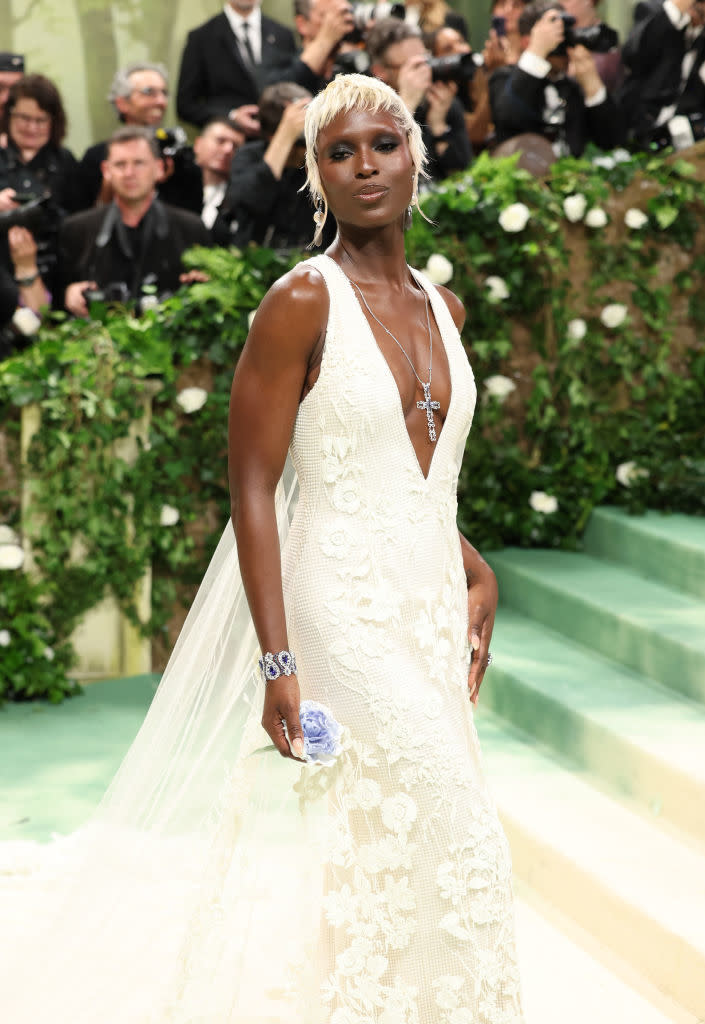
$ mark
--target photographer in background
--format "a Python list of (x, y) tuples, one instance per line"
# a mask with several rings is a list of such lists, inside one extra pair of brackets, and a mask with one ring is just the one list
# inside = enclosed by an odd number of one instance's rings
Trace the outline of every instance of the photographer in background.
[(420, 30), (395, 18), (385, 18), (374, 23), (367, 36), (367, 48), (371, 62), (370, 70), (373, 75), (392, 86), (398, 93), (421, 127), (429, 158), (428, 173), (432, 179), (438, 180), (467, 167), (472, 160), (472, 150), (466, 129), (462, 106), (456, 98), (457, 86), (454, 82), (434, 81), (429, 60), (430, 56), (421, 37)]
[(203, 198), (201, 218), (206, 227), (215, 234), (217, 222), (228, 187), (232, 162), (236, 152), (245, 143), (245, 135), (227, 118), (216, 118), (206, 124), (194, 142), (194, 154), (202, 176)]
[[(169, 96), (168, 73), (162, 64), (137, 61), (115, 72), (108, 97), (123, 125), (148, 127), (157, 134), (164, 159), (164, 175), (159, 184), (159, 194), (164, 202), (200, 214), (203, 202), (200, 171), (196, 165), (192, 149), (186, 143), (186, 137), (181, 128), (165, 131), (162, 125), (167, 109)], [(86, 209), (100, 203), (109, 203), (112, 197), (102, 175), (102, 165), (106, 157), (107, 143), (103, 141), (88, 148), (81, 159), (78, 169), (78, 183), (79, 209)]]
[(76, 162), (72, 153), (61, 145), (66, 131), (66, 118), (61, 97), (55, 85), (43, 75), (29, 75), (22, 78), (11, 87), (0, 126), (0, 131), (7, 134), (7, 146), (0, 149), (0, 263), (11, 270), (7, 231), (14, 225), (29, 228), (37, 245), (37, 263), (41, 275), (50, 292), (55, 293), (59, 226), (64, 216), (77, 208), (75, 190)]
[(569, 21), (566, 35), (566, 16), (562, 5), (551, 0), (533, 0), (522, 13), (519, 20), (523, 51), (516, 67), (499, 68), (490, 78), (490, 98), (497, 139), (499, 143), (519, 135), (532, 134), (542, 136), (551, 143), (556, 156), (570, 155), (580, 156), (590, 140), (602, 149), (614, 149), (624, 141), (621, 115), (598, 74), (593, 54), (584, 45), (569, 45), (574, 41), (573, 28)]
[(594, 55), (597, 69), (600, 76), (609, 92), (614, 93), (622, 83), (624, 72), (621, 57), (619, 35), (617, 31), (602, 21), (597, 10), (601, 0), (561, 0), (566, 12), (575, 18), (576, 28), (581, 29), (592, 29), (599, 30), (604, 41), (605, 50)]
[(470, 44), (457, 30), (451, 27), (443, 27), (434, 32), (428, 40), (429, 50), (434, 58), (462, 58), (469, 69), (468, 73), (458, 84), (458, 99), (462, 105), (467, 133), (474, 152), (483, 148), (492, 129), (488, 79), (481, 57), (475, 62)]
[(622, 58), (627, 74), (620, 96), (627, 121), (630, 139), (639, 147), (676, 145), (679, 149), (705, 134), (705, 4), (696, 0), (665, 0), (655, 3), (641, 4), (637, 10), (637, 20), (623, 48)]
[[(314, 210), (307, 192), (300, 191), (306, 180), (304, 165), (305, 145), (303, 136), (305, 112), (312, 95), (297, 84), (281, 82), (267, 87), (260, 98), (259, 113), (264, 138), (246, 143), (237, 153), (232, 164), (230, 186), (223, 205), (228, 207), (232, 226), (231, 243), (241, 247), (251, 242), (277, 249), (305, 248), (311, 241), (314, 231), (313, 216)], [(335, 234), (335, 225), (331, 223), (324, 235), (324, 248), (331, 242)], [(226, 245), (216, 234), (216, 240)]]
[(205, 278), (199, 271), (182, 272), (181, 254), (194, 245), (210, 246), (211, 238), (201, 219), (194, 213), (165, 205), (157, 196), (157, 186), (163, 174), (161, 153), (150, 129), (139, 126), (127, 126), (117, 130), (108, 142), (103, 173), (112, 190), (113, 200), (110, 205), (82, 212), (66, 219), (61, 230), (61, 268), (63, 279), (65, 308), (76, 316), (88, 316), (88, 292), (100, 290), (107, 301), (139, 301), (147, 285), (161, 296), (176, 290), (181, 284)]
[(299, 53), (292, 56), (286, 66), (270, 72), (266, 80), (269, 85), (284, 82), (297, 84), (313, 95), (322, 90), (333, 77), (335, 60), (346, 38), (354, 35), (354, 25), (351, 7), (347, 0), (294, 0), (294, 20), (303, 48)]

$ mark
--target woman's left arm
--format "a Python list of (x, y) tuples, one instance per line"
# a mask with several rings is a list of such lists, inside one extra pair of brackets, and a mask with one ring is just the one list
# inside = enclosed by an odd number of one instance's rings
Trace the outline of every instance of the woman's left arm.
[[(459, 531), (461, 549), (468, 589), (468, 637), (473, 654), (468, 680), (469, 695), (473, 704), (477, 704), (480, 688), (488, 662), (489, 647), (494, 624), (498, 598), (497, 582), (493, 571), (477, 551)], [(462, 331), (465, 319), (465, 310), (459, 298), (447, 288), (440, 286), (438, 289), (447, 305), (459, 332)]]
[(498, 589), (495, 574), (487, 563), (463, 535), (459, 532), (463, 564), (466, 576), (468, 589), (468, 636), (472, 652), (472, 660), (468, 680), (469, 695), (472, 702), (477, 704), (480, 689), (488, 663), (489, 648), (493, 629), (498, 599)]

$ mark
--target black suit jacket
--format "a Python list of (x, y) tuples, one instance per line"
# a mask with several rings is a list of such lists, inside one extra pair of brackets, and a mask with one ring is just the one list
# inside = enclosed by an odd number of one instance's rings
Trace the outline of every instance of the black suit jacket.
[(242, 59), (235, 36), (225, 13), (221, 13), (189, 33), (182, 58), (177, 91), (177, 109), (179, 118), (201, 127), (212, 117), (227, 116), (233, 108), (246, 104), (257, 103), (262, 89), (279, 67), (287, 68), (296, 54), (296, 45), (293, 31), (262, 14), (261, 21), (262, 48), (261, 62), (253, 76)]
[[(531, 75), (518, 66), (498, 68), (489, 79), (490, 99), (497, 140), (500, 143), (522, 133), (535, 133), (550, 138), (548, 128), (544, 121), (544, 90), (549, 80)], [(571, 154), (575, 156), (581, 155), (590, 140), (602, 149), (613, 149), (624, 142), (623, 120), (617, 106), (609, 95), (604, 102), (594, 107), (586, 107), (581, 87), (572, 78), (563, 78), (554, 83), (565, 103), (565, 116), (564, 137)]]
[(125, 282), (132, 298), (139, 296), (144, 278), (152, 274), (159, 293), (176, 291), (179, 286), (179, 276), (183, 270), (180, 257), (185, 250), (195, 245), (212, 245), (211, 236), (196, 214), (165, 205), (156, 198), (143, 220), (143, 246), (141, 259), (137, 261), (129, 249), (129, 241), (121, 230), (122, 223), (117, 206), (113, 204), (85, 211), (67, 218), (62, 225), (60, 241), (60, 257), (63, 288), (76, 281), (94, 280), (101, 289), (115, 282)]
[(682, 88), (682, 65), (686, 50), (686, 31), (675, 27), (663, 9), (663, 4), (650, 2), (639, 4), (635, 13), (636, 21), (622, 50), (622, 59), (628, 73), (619, 97), (626, 116), (630, 137), (646, 142), (662, 108), (676, 104), (676, 114), (705, 114), (705, 84), (699, 74), (705, 61), (705, 30), (694, 43), (695, 57), (692, 69), (684, 88)]

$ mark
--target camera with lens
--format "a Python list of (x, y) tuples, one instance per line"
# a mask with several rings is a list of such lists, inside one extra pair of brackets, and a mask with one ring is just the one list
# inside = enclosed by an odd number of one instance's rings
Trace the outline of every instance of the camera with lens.
[(564, 41), (548, 56), (566, 56), (568, 47), (581, 45), (594, 53), (605, 53), (610, 51), (614, 44), (614, 37), (609, 27), (603, 23), (593, 26), (577, 28), (575, 17), (563, 11), (555, 11), (555, 13), (564, 23)]
[(154, 135), (160, 150), (162, 157), (174, 158), (178, 154), (187, 147), (188, 141), (186, 133), (180, 126), (168, 129), (159, 127), (155, 129)]
[(380, 4), (372, 3), (351, 3), (350, 10), (353, 21), (353, 29), (343, 38), (342, 42), (358, 45), (364, 43), (369, 22), (386, 17), (393, 17), (403, 20), (405, 16), (405, 5), (401, 3), (384, 3)]
[(432, 81), (437, 82), (454, 82), (459, 85), (470, 82), (479, 68), (484, 64), (481, 54), (470, 53), (456, 54), (438, 57), (431, 57), (428, 62), (432, 73)]
[(29, 193), (15, 193), (15, 201), (19, 204), (18, 208), (0, 213), (0, 233), (5, 233), (15, 226), (23, 227), (35, 234), (40, 230), (47, 220), (52, 197), (50, 191), (37, 195)]
[(125, 281), (111, 282), (102, 288), (85, 288), (82, 293), (87, 306), (89, 306), (93, 303), (116, 304), (127, 304), (131, 299), (130, 289)]

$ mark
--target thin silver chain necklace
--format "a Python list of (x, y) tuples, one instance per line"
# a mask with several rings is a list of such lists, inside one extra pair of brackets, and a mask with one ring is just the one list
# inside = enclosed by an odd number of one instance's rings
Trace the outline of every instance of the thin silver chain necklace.
[(433, 412), (440, 409), (440, 402), (431, 400), (433, 341), (430, 319), (428, 293), (423, 289), (429, 342), (429, 359), (428, 382), (424, 382), (419, 376), (409, 355), (395, 336), (376, 316), (368, 304), (360, 287), (355, 282), (348, 278), (359, 294), (364, 306), (375, 321), (392, 339), (402, 352), (410, 365), (416, 379), (423, 389), (424, 401), (417, 401), (416, 408), (425, 412), (427, 420), (429, 439), (432, 443), (436, 443), (437, 437)]

